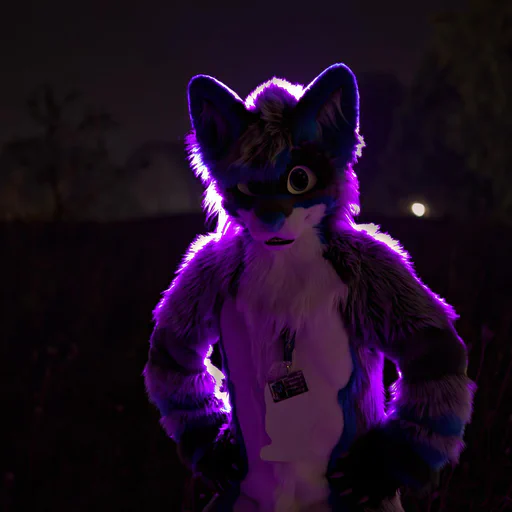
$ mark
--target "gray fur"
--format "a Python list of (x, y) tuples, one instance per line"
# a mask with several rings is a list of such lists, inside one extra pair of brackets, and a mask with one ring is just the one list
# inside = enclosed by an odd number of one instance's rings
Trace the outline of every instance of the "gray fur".
[(453, 413), (465, 423), (471, 420), (473, 398), (476, 388), (475, 384), (465, 375), (456, 375), (437, 380), (419, 383), (405, 383), (401, 380), (397, 381), (392, 387), (393, 405), (398, 408), (407, 407), (420, 417), (427, 417), (435, 419)]
[(355, 334), (371, 347), (379, 349), (394, 361), (403, 354), (394, 354), (396, 347), (392, 344), (426, 327), (449, 328), (456, 317), (454, 310), (431, 292), (419, 279), (414, 272), (407, 256), (390, 237), (384, 237), (381, 233), (351, 229), (345, 229), (334, 237), (328, 247), (326, 256), (337, 270), (341, 278), (348, 280), (349, 294), (345, 309), (345, 317)]
[(349, 124), (344, 115), (341, 106), (341, 99), (342, 91), (337, 89), (332, 95), (330, 99), (321, 109), (317, 116), (317, 121), (319, 133), (317, 134), (320, 139), (322, 135), (322, 131), (324, 127), (331, 127), (336, 128), (337, 124), (337, 114), (340, 114), (347, 124)]
[(198, 412), (191, 412), (175, 411), (161, 418), (160, 423), (168, 435), (174, 439), (179, 439), (184, 430), (185, 426), (193, 428), (199, 426), (203, 428), (211, 426), (221, 426), (227, 423), (229, 419), (229, 415), (226, 411), (220, 410), (218, 406), (205, 409), (202, 409)]
[(352, 337), (351, 341), (353, 345), (354, 354), (360, 371), (356, 378), (360, 379), (355, 387), (355, 392), (354, 403), (358, 404), (356, 408), (357, 428), (359, 434), (365, 433), (373, 426), (382, 420), (385, 410), (385, 391), (383, 375), (384, 367), (384, 358), (382, 353), (365, 347), (364, 344)]
[(178, 402), (182, 399), (192, 396), (197, 397), (198, 401), (212, 395), (215, 389), (215, 380), (207, 371), (194, 375), (184, 375), (180, 373), (170, 373), (154, 366), (149, 363), (144, 370), (144, 374), (146, 386), (148, 392), (153, 401), (159, 401), (172, 397), (174, 401)]
[(410, 441), (414, 443), (419, 443), (427, 446), (446, 456), (449, 461), (454, 464), (458, 463), (460, 455), (464, 448), (464, 442), (459, 436), (443, 436), (435, 434), (430, 429), (408, 421), (403, 420), (399, 422), (401, 430)]
[(191, 331), (199, 326), (209, 330), (209, 335), (214, 338), (218, 336), (218, 320), (215, 316), (216, 306), (221, 298), (229, 293), (231, 286), (235, 283), (243, 265), (242, 240), (233, 236), (218, 237), (215, 233), (205, 236), (200, 236), (194, 241), (184, 259), (182, 265), (169, 289), (165, 291), (162, 300), (154, 311), (154, 317), (157, 327), (172, 327), (176, 334), (182, 336), (188, 336)]
[(259, 113), (262, 121), (252, 124), (240, 139), (240, 156), (234, 164), (244, 166), (250, 166), (256, 162), (267, 162), (274, 164), (277, 157), (283, 150), (291, 148), (291, 133), (287, 121), (287, 114), (297, 102), (296, 98), (283, 87), (273, 84), (262, 90), (254, 99), (254, 111)]

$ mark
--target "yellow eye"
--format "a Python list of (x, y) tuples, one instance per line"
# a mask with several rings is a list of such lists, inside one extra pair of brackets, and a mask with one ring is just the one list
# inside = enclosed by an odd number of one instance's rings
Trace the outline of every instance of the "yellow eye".
[(244, 183), (238, 183), (237, 187), (239, 191), (246, 195), (250, 196), (254, 196), (256, 194), (253, 194), (250, 190), (248, 185)]
[(288, 176), (287, 189), (292, 194), (302, 194), (310, 190), (316, 185), (317, 179), (314, 173), (308, 168), (304, 166), (295, 166), (290, 172)]

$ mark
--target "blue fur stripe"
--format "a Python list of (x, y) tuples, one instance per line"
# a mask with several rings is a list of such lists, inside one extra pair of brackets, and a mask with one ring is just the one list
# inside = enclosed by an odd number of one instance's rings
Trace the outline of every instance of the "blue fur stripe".
[[(460, 418), (455, 415), (448, 415), (436, 418), (426, 417), (419, 417), (412, 411), (405, 408), (400, 408), (389, 417), (417, 424), (427, 429), (434, 435), (450, 437), (458, 437), (462, 439), (465, 428), (465, 424)], [(440, 469), (449, 461), (448, 455), (428, 444), (418, 441), (414, 441), (410, 444), (414, 450), (428, 464), (435, 470)]]
[(203, 408), (205, 411), (213, 409), (211, 408), (219, 409), (223, 406), (218, 399), (209, 395), (204, 395), (200, 397), (192, 395), (187, 395), (179, 399), (177, 399), (172, 397), (155, 399), (154, 402), (163, 417), (171, 413), (178, 411), (182, 411), (185, 413), (192, 413), (196, 414)]
[(404, 407), (400, 407), (389, 417), (400, 419), (423, 426), (441, 436), (455, 436), (462, 437), (465, 429), (465, 424), (457, 415), (448, 415), (436, 418), (428, 417), (426, 416), (420, 417), (411, 410)]
[(200, 433), (206, 431), (213, 427), (220, 429), (225, 424), (229, 421), (229, 415), (224, 411), (214, 410), (210, 409), (209, 411), (202, 411), (197, 414), (189, 415), (182, 411), (174, 411), (161, 418), (161, 423), (165, 430), (176, 442), (180, 442), (183, 433), (198, 432), (197, 439), (201, 437)]
[(244, 479), (248, 472), (247, 452), (241, 428), (240, 427), (236, 411), (236, 390), (231, 378), (230, 377), (230, 372), (223, 344), (222, 345), (222, 338), (219, 343), (222, 356), (222, 369), (227, 381), (228, 392), (230, 397), (230, 402), (232, 407), (231, 420), (232, 424), (234, 427), (237, 440), (245, 463), (242, 469), (244, 473)]
[(297, 208), (301, 207), (306, 209), (319, 204), (326, 204), (326, 214), (333, 213), (333, 209), (335, 208), (335, 203), (336, 199), (334, 197), (325, 195), (327, 196), (315, 197), (302, 201), (298, 201), (293, 207)]
[(414, 444), (413, 448), (432, 469), (437, 470), (441, 469), (449, 460), (449, 459), (445, 454), (434, 449), (424, 444)]
[(357, 424), (356, 405), (354, 399), (355, 395), (355, 389), (357, 386), (357, 381), (356, 376), (360, 374), (360, 370), (357, 366), (357, 360), (351, 347), (351, 356), (353, 363), (353, 370), (349, 382), (346, 387), (339, 391), (338, 396), (338, 401), (343, 410), (344, 424), (343, 432), (337, 449), (341, 451), (337, 455), (348, 451), (357, 434)]
[[(401, 442), (405, 439), (407, 439), (409, 446), (434, 470), (441, 469), (450, 459), (449, 455), (443, 451), (437, 449), (431, 445), (420, 441), (414, 434), (409, 432), (396, 420), (391, 420), (385, 427), (386, 432), (390, 439)], [(408, 475), (400, 474), (401, 468), (394, 468), (393, 461), (390, 461), (390, 470), (403, 479)], [(414, 482), (410, 482), (410, 484), (414, 484)]]
[[(360, 374), (360, 370), (357, 366), (357, 360), (351, 348), (351, 355), (353, 363), (353, 371), (348, 383), (345, 387), (338, 392), (338, 402), (343, 411), (344, 423), (343, 431), (340, 440), (332, 452), (328, 467), (330, 471), (333, 471), (337, 460), (340, 456), (348, 451), (357, 434), (357, 420), (354, 397), (356, 396), (357, 381), (356, 376)], [(347, 506), (343, 499), (338, 496), (335, 492), (331, 492), (329, 498), (329, 502), (333, 510), (341, 512), (348, 512)]]

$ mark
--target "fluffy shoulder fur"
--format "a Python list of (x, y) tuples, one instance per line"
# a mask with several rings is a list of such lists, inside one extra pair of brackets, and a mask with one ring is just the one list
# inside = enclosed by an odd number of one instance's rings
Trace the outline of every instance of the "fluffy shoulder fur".
[(242, 240), (230, 235), (221, 236), (215, 232), (210, 234), (199, 236), (190, 246), (174, 279), (170, 286), (164, 293), (162, 299), (154, 310), (154, 319), (157, 327), (169, 327), (179, 336), (187, 336), (193, 328), (206, 322), (213, 326), (216, 321), (216, 314), (223, 298), (228, 294), (233, 294), (239, 276), (242, 269)]
[(345, 317), (357, 339), (383, 346), (394, 340), (401, 339), (425, 327), (436, 327), (442, 329), (449, 327), (456, 318), (455, 311), (423, 284), (414, 271), (408, 255), (397, 242), (387, 235), (379, 232), (376, 225), (347, 227), (333, 236), (324, 255), (333, 265), (341, 279), (348, 285), (349, 292), (345, 306)]

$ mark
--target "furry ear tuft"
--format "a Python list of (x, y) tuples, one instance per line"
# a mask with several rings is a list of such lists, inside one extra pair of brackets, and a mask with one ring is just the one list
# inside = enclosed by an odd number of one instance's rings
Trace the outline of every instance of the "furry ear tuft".
[(214, 78), (206, 75), (197, 75), (190, 82), (188, 88), (189, 111), (192, 125), (194, 129), (197, 142), (204, 157), (209, 161), (219, 161), (227, 155), (235, 142), (247, 128), (248, 113), (240, 97), (226, 86)]
[(359, 96), (356, 78), (350, 69), (342, 64), (335, 64), (324, 71), (308, 85), (297, 105), (294, 118), (294, 143), (299, 144), (304, 141), (321, 143), (330, 152), (335, 155), (342, 151), (347, 142), (354, 139), (359, 127)]

